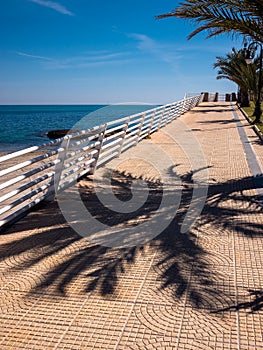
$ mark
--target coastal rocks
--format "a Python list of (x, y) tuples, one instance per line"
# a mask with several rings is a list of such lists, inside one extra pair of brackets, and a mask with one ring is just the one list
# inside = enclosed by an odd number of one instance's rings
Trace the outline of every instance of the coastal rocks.
[(48, 131), (46, 135), (51, 139), (55, 139), (60, 138), (66, 136), (70, 131), (70, 133), (74, 133), (78, 131), (79, 130), (64, 129), (60, 129), (62, 130), (52, 130)]

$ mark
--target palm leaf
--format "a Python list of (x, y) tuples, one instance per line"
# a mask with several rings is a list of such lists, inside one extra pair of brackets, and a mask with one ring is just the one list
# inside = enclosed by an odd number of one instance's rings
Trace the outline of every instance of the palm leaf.
[(208, 38), (224, 33), (231, 34), (237, 33), (250, 36), (252, 39), (263, 42), (263, 1), (261, 0), (213, 0), (187, 0), (173, 11), (169, 13), (157, 16), (158, 19), (176, 16), (174, 17), (189, 19), (194, 24), (199, 26), (188, 36), (188, 40), (202, 31), (208, 31)]

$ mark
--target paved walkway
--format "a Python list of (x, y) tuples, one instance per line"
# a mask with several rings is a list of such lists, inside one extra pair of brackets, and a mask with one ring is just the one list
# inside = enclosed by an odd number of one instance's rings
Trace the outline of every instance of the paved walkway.
[[(263, 258), (263, 214), (258, 191), (254, 188), (262, 185), (263, 147), (239, 111), (228, 103), (204, 103), (154, 135), (98, 171), (98, 187), (102, 186), (103, 176), (113, 169), (112, 184), (118, 199), (131, 200), (130, 185), (133, 180), (139, 178), (147, 181), (149, 188), (148, 198), (142, 208), (129, 213), (108, 210), (100, 204), (94, 190), (91, 178), (83, 179), (79, 184), (79, 190), (86, 207), (96, 220), (86, 227), (86, 232), (94, 232), (92, 240), (88, 240), (75, 233), (62, 216), (56, 203), (43, 205), (13, 226), (1, 236), (0, 255), (0, 305), (1, 309), (0, 349), (202, 349), (263, 350), (263, 280), (262, 276)], [(92, 243), (101, 237), (94, 227), (98, 221), (109, 227), (118, 228), (119, 233), (124, 226), (130, 232), (136, 228), (139, 234), (117, 242), (131, 244), (138, 239), (141, 243), (134, 247), (109, 248)], [(148, 231), (143, 225), (155, 221), (156, 235), (162, 222), (166, 222), (163, 232), (149, 240), (141, 234)], [(191, 221), (203, 210), (187, 233), (182, 233), (182, 225), (187, 226), (186, 217)], [(178, 208), (171, 221), (171, 211), (177, 204)], [(207, 200), (202, 203), (208, 185)], [(162, 196), (168, 199), (162, 208)], [(161, 211), (162, 218), (154, 216)]]

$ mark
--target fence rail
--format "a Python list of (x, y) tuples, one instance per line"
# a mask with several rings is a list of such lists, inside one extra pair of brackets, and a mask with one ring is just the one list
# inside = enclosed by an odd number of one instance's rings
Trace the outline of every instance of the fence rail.
[(156, 131), (165, 126), (173, 120), (194, 107), (201, 101), (202, 95), (197, 95), (185, 99), (126, 117), (86, 130), (76, 132), (39, 146), (35, 146), (9, 154), (0, 157), (0, 229), (17, 219), (33, 207), (42, 201), (54, 198), (55, 193), (55, 185), (59, 184), (56, 190), (61, 191), (82, 176), (88, 173), (94, 173), (96, 168), (105, 164)]

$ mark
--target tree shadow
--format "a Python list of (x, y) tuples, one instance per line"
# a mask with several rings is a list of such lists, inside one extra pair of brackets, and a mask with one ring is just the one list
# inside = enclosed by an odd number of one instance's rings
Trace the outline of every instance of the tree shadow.
[(226, 125), (236, 123), (236, 120), (235, 119), (231, 120), (222, 119), (218, 119), (216, 120), (215, 119), (211, 120), (201, 121), (198, 123), (203, 124), (228, 124)]
[[(218, 113), (222, 113), (229, 112), (232, 110), (229, 108), (221, 108), (226, 106), (219, 106), (221, 105), (214, 106), (217, 108), (211, 108), (211, 106), (203, 106), (203, 105), (198, 108), (190, 111), (191, 114), (198, 113), (206, 114), (209, 113), (214, 113), (214, 112), (218, 114)], [(218, 107), (221, 107), (219, 111)], [(205, 108), (202, 108), (203, 107)]]
[[(261, 197), (257, 192), (255, 195), (247, 194), (247, 191), (254, 189), (259, 189), (263, 188), (263, 175), (260, 174), (254, 178), (253, 176), (235, 180), (228, 181), (220, 184), (210, 185), (207, 198), (207, 202), (202, 213), (202, 226), (212, 221), (217, 227), (230, 228), (228, 229), (234, 228), (243, 235), (252, 237), (258, 235), (263, 235), (262, 226), (261, 224), (254, 222), (253, 223), (249, 222), (240, 221), (238, 216), (243, 215), (262, 213), (262, 208)], [(226, 204), (231, 201), (236, 204), (232, 205), (228, 205)]]
[(251, 301), (239, 303), (236, 305), (232, 305), (228, 307), (214, 311), (213, 313), (221, 313), (226, 311), (230, 311), (249, 310), (250, 313), (254, 313), (262, 309), (263, 309), (263, 290), (253, 290), (249, 289), (248, 291), (249, 295), (252, 299)]
[(211, 102), (207, 104), (206, 102), (203, 102), (198, 106), (207, 108), (212, 106), (213, 107), (219, 107), (223, 108), (224, 107), (229, 106), (229, 102), (219, 103), (221, 102)]
[(255, 134), (254, 136), (253, 134), (254, 140), (252, 140), (249, 142), (253, 145), (258, 145), (262, 146), (263, 142), (263, 140), (262, 140)]
[[(181, 226), (190, 205), (193, 193), (193, 171), (181, 176), (182, 184), (180, 190), (182, 194), (179, 209), (170, 224), (156, 237), (150, 241), (134, 247), (122, 248), (109, 248), (97, 245), (78, 235), (67, 225), (55, 202), (43, 207), (41, 214), (46, 216), (46, 226), (38, 223), (39, 211), (31, 213), (30, 217), (22, 219), (20, 224), (6, 231), (7, 241), (0, 246), (0, 261), (10, 260), (19, 262), (11, 266), (8, 270), (22, 272), (29, 268), (38, 271), (39, 264), (43, 264), (45, 272), (41, 277), (41, 281), (32, 287), (31, 293), (42, 291), (67, 296), (67, 290), (79, 276), (83, 280), (81, 287), (84, 293), (98, 292), (104, 297), (113, 295), (123, 281), (128, 278), (129, 272), (142, 257), (146, 257), (150, 254), (156, 256), (152, 268), (160, 283), (160, 290), (169, 290), (175, 299), (180, 299), (187, 293), (189, 301), (196, 307), (201, 307), (205, 306), (212, 310), (218, 309), (223, 305), (229, 305), (225, 310), (231, 309), (232, 299), (219, 285), (223, 285), (224, 271), (218, 272), (212, 263), (213, 257), (208, 250), (199, 245), (196, 233), (191, 230), (185, 234), (181, 234)], [(256, 180), (252, 177), (244, 178), (210, 185), (206, 203), (198, 223), (200, 232), (204, 231), (207, 224), (212, 223), (222, 231), (235, 228), (244, 235), (252, 237), (262, 235), (262, 226), (252, 222), (240, 222), (238, 218), (240, 214), (247, 215), (249, 211), (261, 212), (262, 208), (256, 195), (248, 195), (246, 191), (262, 186), (262, 174)], [(118, 213), (104, 207), (99, 200), (94, 189), (92, 178), (87, 176), (79, 184), (79, 192), (88, 211), (99, 221), (109, 226), (121, 225), (124, 227), (128, 225), (140, 227), (140, 223), (150, 220), (154, 220), (154, 213), (159, 209), (163, 193), (163, 184), (152, 179), (145, 179), (149, 189), (148, 198), (141, 208), (131, 213)], [(111, 182), (116, 196), (125, 203), (132, 197), (131, 184), (136, 178), (128, 174), (114, 172)], [(27, 227), (30, 218), (30, 229), (41, 227), (40, 231), (19, 237), (18, 233)], [(258, 308), (262, 307), (262, 295), (256, 294)], [(175, 191), (172, 183), (168, 195), (174, 199)], [(228, 201), (237, 202), (237, 206), (227, 205)], [(18, 238), (12, 238), (15, 232)], [(200, 188), (206, 184), (199, 183)]]

